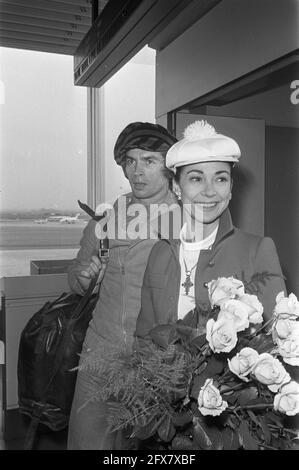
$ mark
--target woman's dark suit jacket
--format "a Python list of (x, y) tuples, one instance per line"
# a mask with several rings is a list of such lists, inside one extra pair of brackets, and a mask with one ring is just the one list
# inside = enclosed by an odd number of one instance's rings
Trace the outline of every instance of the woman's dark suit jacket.
[[(260, 292), (258, 296), (264, 308), (264, 319), (270, 319), (274, 308), (276, 296), (280, 291), (286, 292), (285, 286), (278, 257), (274, 243), (271, 238), (258, 236), (244, 232), (233, 226), (228, 208), (221, 216), (216, 239), (211, 249), (201, 251), (197, 265), (195, 277), (195, 292), (196, 304), (204, 310), (209, 306), (208, 290), (206, 286), (208, 282), (219, 277), (226, 277), (233, 276), (245, 282), (249, 282), (254, 274), (263, 273), (264, 284), (259, 283)], [(160, 324), (168, 324), (177, 320), (177, 315), (180, 286), (181, 271), (179, 259), (180, 239), (174, 240), (160, 240), (154, 246), (150, 254), (143, 282), (140, 313), (137, 322), (135, 336), (145, 337), (152, 328)]]

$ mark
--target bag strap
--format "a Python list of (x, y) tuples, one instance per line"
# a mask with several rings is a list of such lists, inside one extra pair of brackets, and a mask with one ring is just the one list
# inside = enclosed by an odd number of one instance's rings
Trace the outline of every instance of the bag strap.
[(31, 418), (29, 426), (27, 430), (24, 442), (23, 449), (26, 450), (32, 450), (38, 426), (40, 421), (41, 415), (43, 412), (45, 407), (45, 403), (41, 403), (43, 404), (36, 404)]
[[(74, 311), (73, 315), (71, 316), (71, 320), (79, 318), (82, 310), (82, 313), (91, 296), (97, 283), (97, 279), (95, 277), (91, 282), (88, 289), (82, 298)], [(83, 203), (78, 199), (78, 204), (80, 208), (88, 214), (91, 218), (97, 222), (103, 219), (107, 215), (106, 211), (101, 215), (96, 215), (95, 211), (92, 210), (88, 205)], [(106, 234), (106, 238), (100, 239), (100, 248), (99, 250), (100, 258), (107, 262), (109, 257), (109, 240)], [(106, 222), (103, 228), (103, 232), (107, 234), (107, 224)], [(98, 297), (100, 289), (100, 285), (97, 293), (97, 297)]]
[[(85, 307), (89, 301), (97, 284), (97, 278), (93, 278), (91, 281), (89, 286), (86, 292), (81, 299), (74, 311), (70, 319), (71, 321), (79, 318)], [(105, 256), (100, 256), (101, 259), (105, 258), (105, 262), (107, 262), (109, 257), (109, 248), (101, 248), (102, 246), (109, 247), (109, 242), (108, 238), (104, 238), (106, 239), (100, 240), (100, 251), (101, 251), (105, 250), (106, 254)], [(98, 291), (96, 295), (96, 298), (98, 298), (100, 290), (100, 284), (99, 287)], [(106, 250), (108, 250), (108, 255), (106, 251)]]
[[(97, 278), (93, 278), (95, 279), (92, 279), (88, 288), (84, 295), (82, 296), (73, 313), (70, 318), (70, 321), (74, 320), (79, 318), (85, 307), (89, 301), (91, 297), (97, 282)], [(99, 293), (99, 289), (96, 295), (98, 298)]]
[[(82, 296), (71, 317), (68, 327), (65, 332), (54, 362), (54, 367), (49, 381), (39, 403), (35, 407), (28, 430), (26, 435), (24, 447), (25, 450), (30, 450), (33, 446), (36, 433), (42, 414), (46, 405), (47, 395), (49, 389), (60, 367), (64, 351), (66, 347), (72, 331), (70, 327), (74, 321), (84, 314), (84, 309), (91, 298), (95, 287), (97, 283), (97, 278), (91, 279), (91, 281), (86, 293)], [(100, 258), (105, 258), (106, 263), (109, 258), (109, 240), (107, 236), (104, 239), (100, 240)], [(100, 216), (96, 216), (94, 212), (86, 205), (81, 203), (78, 201), (81, 208), (96, 220), (100, 220), (106, 215)], [(100, 290), (100, 284), (96, 297), (98, 298)], [(107, 224), (105, 224), (104, 228), (107, 234)], [(58, 300), (61, 300), (64, 294), (62, 294)]]
[[(41, 402), (45, 401), (47, 392), (55, 376), (59, 370), (64, 351), (67, 346), (68, 341), (70, 336), (72, 332), (72, 323), (78, 319), (84, 314), (84, 310), (92, 295), (94, 289), (97, 283), (97, 278), (93, 278), (86, 292), (81, 299), (79, 303), (76, 307), (71, 317), (67, 328), (62, 339), (59, 349), (55, 357), (55, 365), (48, 384), (45, 390)], [(109, 241), (107, 237), (100, 241), (100, 247), (106, 247), (103, 249), (108, 250), (106, 254), (106, 261), (108, 261), (109, 254)], [(98, 290), (96, 295), (98, 299), (101, 285)]]

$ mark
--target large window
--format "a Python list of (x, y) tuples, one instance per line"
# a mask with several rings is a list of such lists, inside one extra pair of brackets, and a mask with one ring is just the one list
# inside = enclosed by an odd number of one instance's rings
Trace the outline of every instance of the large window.
[(73, 82), (73, 58), (69, 56), (4, 48), (0, 48), (1, 76), (0, 88), (1, 96), (1, 139), (0, 246), (0, 276), (30, 275), (30, 262), (34, 260), (65, 259), (74, 257), (77, 251), (82, 232), (87, 220), (78, 206), (77, 200), (87, 201), (87, 92), (85, 87), (74, 87)]
[(121, 168), (115, 164), (113, 157), (113, 150), (116, 139), (125, 126), (134, 121), (155, 122), (155, 50), (145, 47), (137, 54), (114, 75), (110, 79), (104, 86), (102, 92), (104, 96), (102, 114), (104, 122), (104, 146), (103, 150), (104, 170), (105, 177), (104, 182), (104, 188), (105, 200), (112, 202), (120, 194), (130, 191), (130, 187), (128, 182), (124, 176)]
[(114, 163), (113, 149), (117, 136), (128, 123), (135, 121), (155, 122), (155, 50), (145, 47), (134, 57), (99, 90), (88, 90), (84, 87), (76, 87), (73, 83), (73, 58), (69, 56), (4, 48), (0, 48), (1, 75), (0, 80), (0, 95), (2, 90), (1, 118), (0, 237), (0, 276), (20, 276), (35, 273), (33, 261), (50, 260), (64, 260), (74, 258), (78, 250), (80, 239), (88, 218), (79, 208), (77, 200), (89, 203), (94, 209), (99, 202), (113, 202), (117, 196), (131, 189), (120, 167)]

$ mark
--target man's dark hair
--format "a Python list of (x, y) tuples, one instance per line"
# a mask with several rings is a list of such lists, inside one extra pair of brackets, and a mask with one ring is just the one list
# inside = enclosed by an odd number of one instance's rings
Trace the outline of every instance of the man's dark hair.
[(124, 168), (124, 161), (128, 150), (139, 148), (146, 151), (161, 152), (165, 158), (165, 156), (170, 147), (177, 142), (176, 137), (171, 134), (167, 129), (160, 125), (146, 122), (134, 122), (125, 127), (125, 128), (120, 134), (115, 144), (114, 151), (114, 158), (117, 164), (120, 165)]

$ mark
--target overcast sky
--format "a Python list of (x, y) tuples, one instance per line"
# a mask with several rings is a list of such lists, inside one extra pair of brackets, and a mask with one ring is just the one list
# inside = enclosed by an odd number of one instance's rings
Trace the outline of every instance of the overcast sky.
[[(86, 87), (77, 87), (73, 85), (73, 58), (69, 56), (6, 48), (0, 48), (0, 110), (1, 114), (0, 139), (1, 184), (0, 201), (0, 210), (26, 210), (43, 208), (77, 210), (77, 200), (87, 201), (86, 186), (87, 174), (87, 132)], [(118, 134), (130, 121), (155, 121), (155, 50), (145, 47), (105, 84), (105, 156), (105, 175), (107, 179), (105, 195), (114, 199), (120, 193), (128, 191), (128, 185), (121, 171), (115, 164), (113, 158), (113, 147)]]
[(5, 48), (0, 48), (1, 78), (0, 94), (2, 91), (1, 108), (1, 178), (0, 209), (5, 210), (9, 209), (19, 210), (40, 208), (73, 209), (77, 208), (77, 198), (86, 201), (86, 88), (73, 86), (73, 58), (69, 56)]

